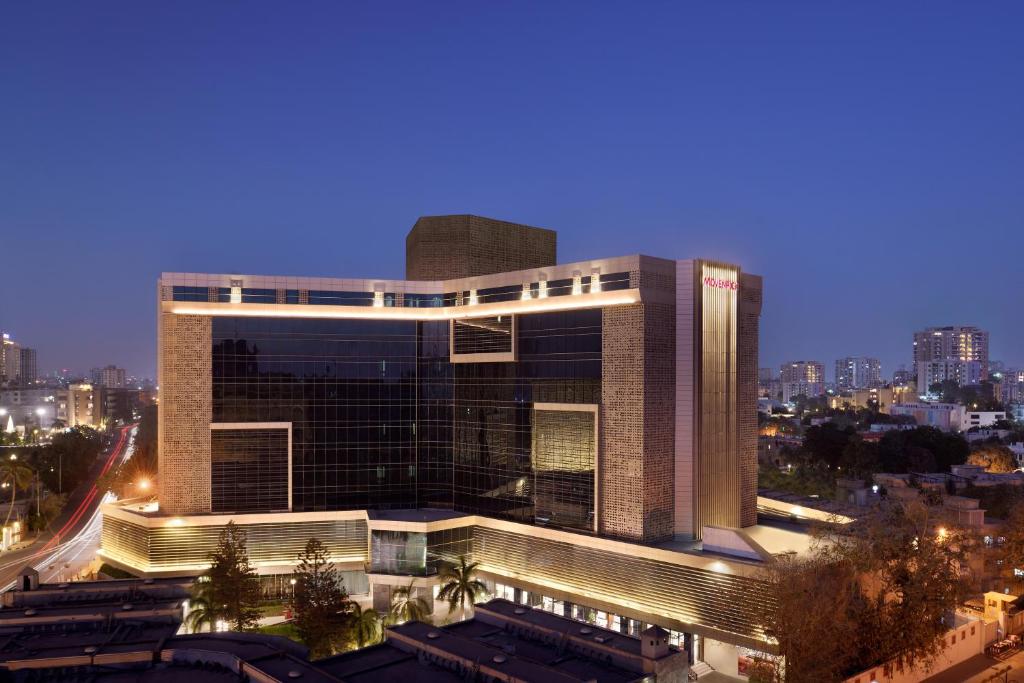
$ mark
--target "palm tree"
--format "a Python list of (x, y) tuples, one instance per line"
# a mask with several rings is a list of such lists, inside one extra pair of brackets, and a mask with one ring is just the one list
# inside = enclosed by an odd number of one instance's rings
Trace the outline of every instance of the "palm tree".
[(195, 585), (193, 596), (190, 601), (188, 614), (185, 620), (185, 626), (192, 633), (200, 633), (205, 625), (211, 633), (215, 630), (217, 622), (221, 619), (222, 610), (216, 607), (211, 598), (210, 584), (208, 580), (204, 581), (202, 576)]
[(424, 599), (414, 594), (413, 589), (413, 581), (409, 585), (396, 588), (392, 592), (390, 613), (389, 615), (394, 623), (400, 624), (409, 621), (427, 621), (430, 612), (429, 607)]
[(16, 455), (11, 455), (9, 460), (0, 461), (0, 482), (11, 487), (12, 493), (11, 501), (4, 524), (5, 527), (9, 522), (14, 508), (16, 497), (16, 493), (19, 487), (23, 489), (31, 485), (34, 475), (33, 470), (17, 461)]
[(349, 609), (351, 620), (351, 635), (359, 648), (375, 643), (380, 640), (382, 633), (380, 616), (377, 611), (371, 608), (364, 610), (357, 602), (349, 602)]
[(471, 605), (475, 603), (479, 597), (485, 596), (488, 592), (486, 585), (475, 577), (479, 563), (477, 562), (467, 563), (465, 556), (460, 556), (458, 565), (446, 567), (442, 572), (440, 578), (440, 588), (437, 599), (448, 602), (450, 614), (454, 613), (456, 609), (460, 609), (460, 619), (465, 619), (467, 604)]

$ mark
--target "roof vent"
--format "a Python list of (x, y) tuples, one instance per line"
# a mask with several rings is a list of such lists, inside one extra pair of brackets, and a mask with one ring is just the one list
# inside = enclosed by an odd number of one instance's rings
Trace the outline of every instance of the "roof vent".
[(35, 616), (36, 614), (36, 610), (34, 609), (26, 609), (24, 613), (25, 616)]
[(301, 678), (303, 674), (299, 671), (297, 670), (290, 670), (287, 675), (291, 679), (296, 679)]
[(95, 646), (88, 646), (84, 648), (84, 653), (90, 655), (92, 655), (98, 652), (98, 648)]
[(587, 627), (583, 627), (578, 630), (582, 634), (587, 635), (593, 632), (592, 628)]
[(62, 583), (58, 584), (58, 588), (65, 589), (69, 587), (69, 584), (65, 582), (66, 583)]
[(493, 655), (492, 662), (497, 664), (501, 664), (507, 661), (507, 657), (501, 654)]
[(143, 583), (147, 585), (153, 584), (154, 582), (152, 578), (148, 578), (144, 580)]
[(427, 638), (430, 639), (436, 639), (440, 637), (440, 633), (438, 631), (434, 630), (427, 633)]
[(122, 606), (122, 610), (125, 611), (130, 611), (133, 609), (133, 605), (130, 603), (124, 603)]
[(524, 614), (528, 611), (524, 608), (515, 608), (514, 613), (518, 615)]
[(605, 641), (609, 639), (605, 636), (600, 635), (594, 636), (594, 641), (600, 643), (604, 643)]

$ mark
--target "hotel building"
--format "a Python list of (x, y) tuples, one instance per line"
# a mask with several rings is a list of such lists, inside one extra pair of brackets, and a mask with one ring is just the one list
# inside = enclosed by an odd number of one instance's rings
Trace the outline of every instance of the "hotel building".
[(201, 572), (223, 526), (232, 520), (248, 534), (250, 557), (263, 575), (288, 574), (307, 539), (316, 536), (328, 546), (351, 592), (369, 591), (376, 607), (386, 609), (392, 589), (414, 578), (428, 600), (440, 564), (464, 554), (478, 563), (494, 594), (631, 633), (648, 624), (668, 628), (692, 656), (735, 674), (745, 648), (771, 649), (758, 624), (768, 604), (755, 578), (778, 544), (782, 532), (757, 525), (757, 350), (762, 278), (722, 262), (630, 256), (557, 264), (554, 231), (471, 216), (419, 218), (406, 239), (406, 280), (342, 279), (164, 273), (158, 284), (159, 496), (105, 506), (101, 553), (107, 561), (150, 576)]

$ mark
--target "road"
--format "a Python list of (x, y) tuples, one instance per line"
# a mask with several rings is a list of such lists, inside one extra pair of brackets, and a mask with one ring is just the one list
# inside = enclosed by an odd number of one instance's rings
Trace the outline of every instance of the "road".
[(92, 469), (88, 480), (73, 492), (64, 510), (51, 525), (51, 530), (40, 534), (30, 546), (0, 554), (0, 593), (13, 588), (18, 572), (30, 563), (39, 571), (41, 582), (60, 582), (70, 580), (92, 561), (98, 551), (101, 526), (100, 504), (109, 498), (109, 492), (97, 490), (96, 481), (113, 468), (130, 459), (134, 449), (136, 424), (122, 427), (117, 438)]

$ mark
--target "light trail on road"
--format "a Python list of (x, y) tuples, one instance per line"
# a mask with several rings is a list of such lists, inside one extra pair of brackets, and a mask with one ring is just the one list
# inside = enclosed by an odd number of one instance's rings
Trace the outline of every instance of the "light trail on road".
[[(27, 557), (23, 557), (16, 561), (0, 565), (0, 571), (19, 565), (23, 566), (41, 557), (46, 558), (34, 565), (35, 569), (40, 572), (40, 582), (49, 583), (62, 574), (64, 569), (71, 569), (82, 553), (92, 548), (94, 542), (98, 541), (102, 527), (101, 505), (114, 499), (113, 493), (106, 491), (92, 512), (87, 522), (79, 532), (62, 543), (60, 539), (81, 520), (99, 493), (97, 487), (95, 483), (72, 515), (56, 534), (38, 551)], [(130, 459), (134, 452), (134, 440), (136, 427), (134, 425), (122, 428), (120, 437), (97, 478), (103, 477), (115, 464), (122, 465)], [(1, 588), (0, 592), (5, 592), (15, 587), (16, 580)]]

